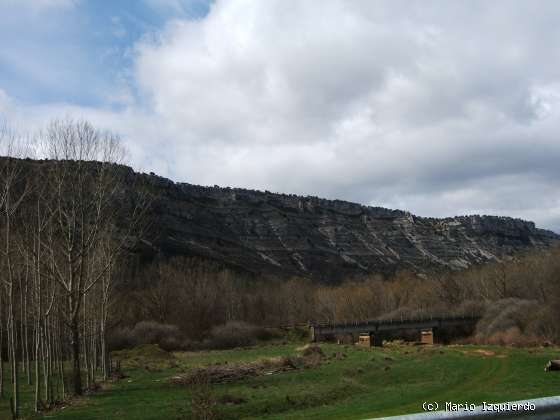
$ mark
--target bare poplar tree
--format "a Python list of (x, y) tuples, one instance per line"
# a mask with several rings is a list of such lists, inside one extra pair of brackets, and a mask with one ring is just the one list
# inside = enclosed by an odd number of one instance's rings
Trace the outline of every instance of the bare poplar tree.
[(55, 121), (47, 128), (44, 145), (52, 163), (46, 167), (49, 197), (44, 197), (52, 223), (51, 234), (47, 242), (50, 254), (50, 274), (60, 285), (64, 294), (65, 320), (69, 329), (73, 364), (73, 385), (75, 394), (82, 394), (81, 363), (81, 346), (80, 311), (85, 295), (109, 267), (100, 267), (96, 270), (89, 270), (88, 265), (98, 241), (98, 235), (105, 223), (111, 223), (110, 200), (118, 189), (114, 175), (115, 167), (113, 163), (121, 158), (116, 137), (95, 130), (90, 124), (85, 122)]
[(64, 363), (71, 360), (73, 393), (82, 394), (82, 374), (86, 375), (88, 386), (95, 382), (98, 372), (105, 380), (110, 372), (107, 338), (107, 328), (117, 267), (124, 250), (134, 243), (141, 232), (142, 217), (148, 206), (147, 192), (138, 192), (133, 185), (127, 185), (136, 178), (131, 169), (120, 165), (124, 157), (124, 151), (115, 135), (94, 129), (89, 123), (66, 120), (54, 122), (38, 137), (36, 147), (50, 160), (38, 161), (22, 159), (30, 154), (21, 138), (0, 123), (0, 216), (0, 397), (6, 393), (4, 360), (7, 356), (12, 387), (9, 391), (13, 418), (19, 417), (20, 399), (20, 373), (25, 374), (28, 385), (34, 384), (36, 411), (47, 408), (56, 401), (64, 399), (67, 391)]
[(11, 371), (12, 383), (11, 407), (13, 417), (17, 418), (19, 414), (19, 396), (18, 355), (17, 351), (18, 345), (18, 334), (16, 322), (16, 313), (17, 297), (15, 296), (17, 288), (16, 280), (18, 276), (16, 264), (16, 250), (14, 246), (15, 229), (14, 222), (18, 210), (26, 193), (26, 187), (22, 185), (21, 166), (17, 157), (23, 156), (23, 142), (4, 124), (0, 129), (0, 135), (4, 154), (9, 157), (3, 159), (0, 165), (0, 187), (2, 191), (0, 195), (0, 202), (2, 213), (3, 244), (2, 249), (3, 269), (2, 282), (5, 292), (5, 299), (7, 311), (6, 316), (6, 326), (8, 350)]
[[(142, 212), (143, 204), (129, 208), (128, 222), (115, 232), (120, 205), (125, 201), (123, 197), (127, 171), (120, 164), (124, 157), (124, 151), (115, 135), (94, 129), (88, 122), (54, 121), (48, 128), (43, 139), (43, 147), (52, 162), (45, 166), (44, 181), (48, 184), (44, 200), (50, 223), (50, 234), (47, 240), (49, 274), (62, 288), (65, 320), (70, 332), (70, 339), (73, 364), (73, 389), (75, 394), (82, 394), (81, 364), (83, 331), (80, 327), (84, 316), (81, 311), (86, 294), (91, 291), (98, 282), (106, 279), (114, 265), (115, 258), (129, 241)], [(119, 235), (119, 239), (107, 248), (106, 235)], [(98, 258), (104, 246), (105, 258)]]

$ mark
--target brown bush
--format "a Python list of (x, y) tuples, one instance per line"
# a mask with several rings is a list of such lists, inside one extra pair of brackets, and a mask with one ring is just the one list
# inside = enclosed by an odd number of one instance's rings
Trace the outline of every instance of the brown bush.
[(455, 307), (451, 308), (451, 314), (455, 316), (462, 316), (481, 315), (485, 313), (487, 308), (487, 304), (480, 300), (466, 300)]
[(163, 349), (167, 351), (182, 350), (183, 346), (184, 338), (176, 325), (163, 324), (152, 321), (143, 321), (136, 324), (132, 329), (122, 328), (114, 331), (109, 338), (109, 342), (111, 350), (118, 350), (135, 347), (140, 345), (149, 344), (157, 344)]
[(256, 344), (257, 340), (270, 338), (274, 335), (265, 328), (255, 326), (241, 321), (230, 321), (229, 323), (212, 328), (210, 335), (203, 343), (205, 348), (218, 349), (224, 349), (249, 346)]
[(541, 313), (543, 308), (538, 302), (530, 300), (526, 300), (514, 298), (507, 298), (489, 304), (484, 316), (479, 322), (477, 326), (474, 341), (478, 343), (502, 345), (509, 345), (526, 346), (539, 344), (543, 339), (539, 330), (543, 320)]

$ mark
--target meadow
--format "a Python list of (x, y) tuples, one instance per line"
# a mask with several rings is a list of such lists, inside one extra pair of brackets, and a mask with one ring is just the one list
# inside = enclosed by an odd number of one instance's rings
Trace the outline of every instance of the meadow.
[[(560, 372), (543, 372), (546, 361), (557, 356), (558, 348), (522, 348), (462, 345), (454, 346), (417, 346), (399, 343), (379, 348), (365, 348), (349, 345), (321, 344), (322, 356), (314, 364), (279, 373), (268, 372), (228, 382), (208, 385), (205, 390), (210, 418), (232, 419), (243, 418), (288, 419), (363, 419), (422, 411), (422, 402), (427, 401), (464, 403), (499, 402), (560, 394)], [(150, 345), (115, 353), (113, 358), (121, 360), (121, 369), (125, 377), (104, 383), (99, 389), (42, 415), (46, 418), (63, 419), (192, 419), (193, 394), (201, 391), (195, 386), (171, 384), (170, 378), (188, 373), (192, 368), (208, 366), (240, 365), (258, 360), (298, 356), (304, 343), (278, 343), (221, 351), (185, 352), (169, 353)], [(8, 402), (3, 398), (0, 407), (0, 419), (9, 418)], [(28, 403), (21, 412), (26, 418), (35, 418)], [(31, 388), (22, 385), (23, 394), (31, 394)]]

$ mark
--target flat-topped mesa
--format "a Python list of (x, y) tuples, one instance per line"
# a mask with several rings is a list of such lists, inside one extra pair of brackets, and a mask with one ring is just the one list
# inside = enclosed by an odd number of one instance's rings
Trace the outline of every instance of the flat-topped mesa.
[(506, 217), (473, 215), (439, 219), (419, 217), (405, 211), (366, 206), (351, 202), (233, 188), (207, 187), (183, 183), (174, 183), (164, 178), (152, 176), (157, 199), (151, 216), (159, 234), (154, 243), (165, 254), (204, 256), (252, 272), (286, 276), (299, 275), (331, 282), (349, 276), (371, 273), (388, 273), (403, 269), (421, 272), (436, 269), (464, 269), (474, 264), (501, 260), (523, 251), (548, 248), (560, 240), (559, 236), (552, 232), (536, 228), (533, 222)]

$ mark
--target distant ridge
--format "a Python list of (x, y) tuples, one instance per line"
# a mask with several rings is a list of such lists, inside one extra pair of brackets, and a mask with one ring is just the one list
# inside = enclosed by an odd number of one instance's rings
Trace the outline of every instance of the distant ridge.
[[(156, 255), (169, 256), (199, 256), (248, 272), (282, 277), (302, 276), (325, 282), (331, 282), (357, 275), (380, 273), (393, 273), (400, 270), (409, 270), (420, 273), (432, 270), (461, 270), (476, 264), (507, 259), (520, 252), (546, 249), (560, 242), (560, 236), (550, 231), (537, 228), (533, 222), (506, 217), (473, 215), (439, 219), (418, 217), (406, 211), (367, 206), (340, 200), (332, 200), (235, 188), (208, 187), (176, 182), (153, 174), (138, 173), (126, 166), (117, 166), (128, 182), (119, 197), (128, 202), (133, 202), (138, 188), (148, 188), (154, 198), (146, 217), (150, 228), (140, 247), (132, 251), (143, 254), (148, 260)], [(36, 165), (49, 165), (51, 161), (25, 159), (24, 166), (30, 168)], [(91, 161), (92, 167), (100, 163)], [(122, 214), (123, 220), (129, 215)]]
[(548, 248), (560, 241), (560, 236), (550, 231), (536, 228), (533, 222), (506, 217), (473, 215), (439, 219), (419, 217), (405, 211), (366, 206), (350, 202), (234, 188), (206, 187), (183, 183), (176, 183), (153, 174), (137, 174), (131, 171), (131, 176), (146, 177), (153, 188), (156, 199), (150, 216), (157, 232), (153, 245), (165, 255), (195, 255), (205, 257), (252, 272), (286, 276), (299, 275), (325, 281), (334, 281), (349, 276), (372, 273), (390, 273), (404, 269), (420, 272), (432, 270), (460, 270), (476, 264), (508, 258), (519, 252)]

